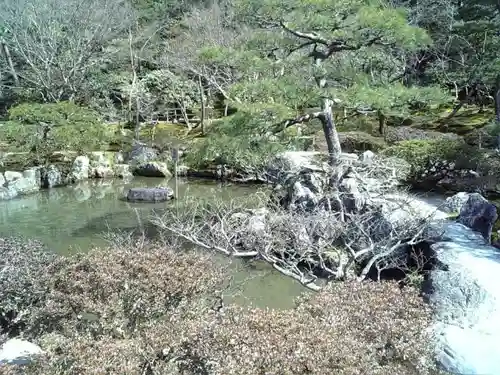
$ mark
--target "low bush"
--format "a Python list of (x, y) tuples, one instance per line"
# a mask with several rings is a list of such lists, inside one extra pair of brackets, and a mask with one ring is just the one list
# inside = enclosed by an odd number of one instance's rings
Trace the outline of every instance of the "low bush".
[(435, 131), (429, 130), (424, 130), (407, 126), (399, 126), (397, 127), (388, 127), (386, 132), (385, 139), (387, 142), (391, 144), (403, 141), (417, 140), (421, 141), (424, 140), (428, 140), (457, 141), (461, 137), (453, 133), (443, 133)]
[(110, 137), (98, 115), (90, 109), (82, 107), (70, 102), (44, 104), (32, 103), (24, 103), (9, 109), (9, 121), (5, 122), (1, 130), (2, 138), (6, 140), (13, 150), (27, 152), (26, 164), (44, 164), (55, 151), (75, 151), (81, 153), (98, 150), (109, 143)]
[[(426, 374), (431, 356), (431, 346), (425, 330), (430, 323), (430, 312), (412, 288), (401, 289), (393, 282), (331, 283), (320, 293), (305, 295), (298, 300), (296, 308), (289, 310), (273, 310), (221, 304), (220, 296), (227, 284), (228, 272), (201, 253), (173, 251), (154, 246), (138, 250), (124, 249), (93, 250), (89, 253), (67, 258), (38, 255), (38, 261), (32, 262), (31, 246), (3, 240), (2, 259), (10, 259), (8, 265), (4, 262), (1, 268), (9, 274), (1, 279), (2, 298), (0, 304), (2, 311), (22, 309), (23, 334), (38, 343), (47, 352), (47, 356), (33, 365), (22, 369), (13, 367), (2, 370), (11, 374), (43, 375), (130, 374), (182, 374), (186, 375), (221, 374), (253, 375), (258, 374)], [(6, 301), (12, 301), (20, 297), (26, 302), (6, 307)], [(28, 270), (13, 274), (12, 265)]]
[(383, 155), (397, 157), (403, 159), (410, 163), (415, 175), (423, 172), (432, 162), (441, 161), (457, 162), (462, 157), (465, 144), (462, 140), (447, 140), (439, 139), (437, 140), (411, 140), (398, 142), (383, 151)]
[(263, 141), (259, 142), (243, 137), (231, 137), (223, 135), (210, 137), (195, 145), (186, 156), (185, 162), (192, 168), (201, 170), (214, 167), (216, 165), (226, 165), (242, 173), (258, 173), (264, 171), (271, 157), (284, 150), (285, 148), (282, 144)]
[(50, 288), (50, 275), (46, 268), (55, 262), (56, 257), (47, 251), (40, 242), (19, 238), (0, 238), (0, 334), (16, 335), (22, 332), (32, 332), (37, 324), (33, 310), (44, 306), (45, 300)]

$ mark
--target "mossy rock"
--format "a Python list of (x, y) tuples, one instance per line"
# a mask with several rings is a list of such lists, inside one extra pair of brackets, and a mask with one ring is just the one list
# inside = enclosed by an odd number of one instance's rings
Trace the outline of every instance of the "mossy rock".
[(426, 113), (417, 113), (412, 116), (411, 126), (422, 129), (454, 133), (460, 135), (464, 135), (469, 133), (475, 129), (481, 128), (490, 123), (494, 116), (494, 112), (490, 109), (485, 109), (481, 111), (479, 107), (475, 106), (469, 106), (464, 108), (463, 108), (456, 114), (452, 118), (448, 118), (453, 110), (452, 108), (440, 109), (434, 111), (430, 111)]
[[(355, 132), (339, 132), (339, 138), (343, 152), (347, 152), (349, 153), (358, 151), (359, 152), (370, 150), (371, 151), (377, 152), (387, 147), (387, 144), (383, 138), (374, 136), (364, 132), (359, 131)], [(316, 134), (315, 150), (322, 152), (327, 152), (327, 147), (323, 132), (321, 131)]]
[(479, 191), (488, 198), (500, 196), (500, 157), (494, 150), (479, 149), (466, 143), (462, 140), (449, 141), (445, 140), (415, 140), (399, 142), (382, 151), (384, 155), (398, 157), (410, 163), (411, 171), (408, 182), (417, 188), (436, 190), (442, 192), (475, 192)]
[(453, 133), (443, 133), (435, 131), (429, 130), (424, 130), (415, 128), (408, 126), (402, 126), (400, 127), (391, 127), (386, 129), (385, 139), (387, 143), (391, 144), (403, 141), (416, 140), (457, 140), (461, 137)]
[(383, 153), (388, 156), (398, 157), (407, 161), (416, 169), (421, 170), (427, 168), (430, 161), (441, 160), (446, 161), (457, 162), (460, 156), (462, 151), (466, 148), (466, 144), (461, 139), (453, 140), (423, 140), (411, 140), (398, 142), (384, 150)]

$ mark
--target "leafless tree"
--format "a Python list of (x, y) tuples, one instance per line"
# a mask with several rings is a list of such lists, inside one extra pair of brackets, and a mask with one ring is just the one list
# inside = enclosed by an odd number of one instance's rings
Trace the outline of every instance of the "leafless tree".
[(107, 43), (123, 34), (134, 19), (134, 13), (128, 1), (124, 0), (44, 0), (40, 1), (30, 0), (5, 0), (0, 5), (0, 22), (5, 30), (4, 45), (11, 53), (21, 85), (35, 92), (47, 101), (55, 101), (77, 98), (83, 90), (89, 89), (89, 76), (97, 70), (104, 57), (103, 50)]
[[(238, 98), (231, 97), (228, 92), (228, 86), (236, 81), (236, 73), (229, 62), (223, 62), (215, 63), (204, 60), (200, 55), (201, 49), (218, 47), (223, 48), (228, 48), (237, 44), (245, 34), (245, 30), (239, 30), (233, 21), (230, 8), (226, 8), (215, 2), (206, 8), (195, 8), (184, 18), (183, 23), (186, 28), (176, 37), (166, 42), (165, 49), (169, 52), (162, 55), (160, 65), (177, 69), (181, 69), (194, 78), (203, 88), (204, 98), (209, 98), (211, 92), (221, 94), (226, 100), (239, 102)], [(204, 105), (206, 99), (201, 102)]]
[[(412, 197), (402, 193), (388, 195), (395, 187), (390, 182), (394, 169), (387, 164), (378, 164), (366, 167), (362, 178), (365, 182), (364, 188), (351, 187), (350, 191), (345, 187), (354, 182), (352, 177), (344, 178), (343, 187), (336, 191), (330, 191), (316, 197), (316, 208), (308, 211), (293, 209), (288, 205), (270, 203), (268, 194), (260, 193), (250, 198), (251, 206), (260, 208), (249, 209), (248, 201), (240, 199), (225, 203), (215, 200), (209, 202), (191, 201), (182, 210), (168, 210), (163, 215), (152, 218), (153, 224), (166, 231), (177, 235), (198, 247), (218, 251), (228, 256), (241, 257), (253, 257), (264, 260), (282, 273), (293, 278), (314, 291), (321, 289), (321, 285), (317, 283), (319, 276), (337, 280), (351, 278), (361, 281), (367, 278), (373, 270), (377, 270), (379, 279), (383, 270), (394, 269), (404, 270), (407, 266), (412, 247), (425, 240), (431, 214), (416, 213), (419, 209), (411, 204)], [(286, 186), (298, 186), (292, 182)]]

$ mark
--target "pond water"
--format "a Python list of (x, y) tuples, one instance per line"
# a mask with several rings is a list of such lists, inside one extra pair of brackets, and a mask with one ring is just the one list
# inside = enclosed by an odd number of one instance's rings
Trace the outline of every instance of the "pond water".
[[(35, 194), (9, 201), (0, 201), (0, 236), (14, 235), (37, 239), (54, 251), (63, 254), (68, 254), (78, 251), (87, 251), (93, 246), (106, 246), (105, 234), (110, 231), (130, 231), (137, 230), (141, 223), (147, 222), (153, 209), (162, 208), (174, 202), (151, 204), (132, 204), (122, 199), (130, 187), (168, 185), (173, 188), (173, 180), (166, 183), (165, 179), (147, 178), (136, 178), (129, 182), (119, 181), (88, 181), (72, 186), (43, 190)], [(262, 307), (287, 308), (294, 306), (294, 299), (306, 290), (301, 285), (289, 278), (283, 276), (265, 264), (253, 262), (251, 267), (239, 261), (231, 260), (233, 283), (237, 287), (226, 297), (234, 302)], [(180, 200), (187, 197), (210, 197), (215, 196), (225, 199), (244, 197), (257, 190), (256, 186), (224, 185), (209, 181), (191, 180), (180, 180), (178, 187)]]

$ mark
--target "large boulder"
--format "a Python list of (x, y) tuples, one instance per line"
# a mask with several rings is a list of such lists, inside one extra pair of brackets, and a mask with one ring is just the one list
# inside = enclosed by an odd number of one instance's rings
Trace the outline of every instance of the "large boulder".
[(4, 172), (3, 177), (3, 183), (0, 187), (0, 200), (8, 200), (19, 196), (33, 193), (39, 191), (41, 184), (40, 170), (37, 168), (31, 168), (23, 172), (9, 171)]
[(114, 167), (114, 173), (116, 177), (127, 180), (128, 179), (132, 178), (133, 176), (132, 172), (130, 170), (130, 166), (127, 164), (115, 164)]
[(114, 177), (114, 172), (113, 168), (114, 160), (114, 154), (110, 155), (104, 152), (93, 152), (90, 156), (90, 162), (89, 177), (94, 178), (110, 178)]
[(26, 365), (31, 363), (39, 356), (45, 354), (39, 346), (24, 340), (16, 339), (10, 339), (3, 344), (0, 350), (0, 365)]
[(172, 176), (171, 172), (169, 171), (167, 163), (161, 162), (146, 162), (148, 163), (143, 163), (136, 166), (133, 173), (137, 176), (148, 177), (153, 177), (168, 178)]
[(468, 199), (461, 209), (460, 214), (458, 218), (458, 222), (470, 228), (475, 231), (480, 233), (487, 242), (490, 243), (493, 226), (498, 217), (496, 206), (489, 202), (478, 193), (468, 195)]
[(64, 185), (64, 181), (63, 176), (59, 168), (55, 164), (51, 164), (41, 169), (41, 186), (44, 188), (51, 188), (59, 186)]
[(461, 210), (469, 198), (469, 193), (464, 192), (460, 192), (450, 197), (446, 198), (445, 202), (440, 206), (440, 210), (447, 213), (460, 213)]
[(89, 178), (90, 164), (90, 160), (88, 156), (81, 155), (77, 156), (73, 162), (70, 172), (68, 176), (68, 180), (72, 183), (88, 179)]
[(159, 156), (159, 152), (157, 149), (150, 147), (143, 143), (135, 141), (132, 146), (132, 150), (128, 154), (128, 162), (132, 164), (136, 164), (145, 163), (152, 161), (157, 160)]
[(305, 170), (321, 172), (322, 173), (326, 171), (325, 167), (321, 160), (321, 152), (299, 151), (287, 151), (279, 154), (272, 158), (268, 164), (266, 174), (269, 183), (282, 183), (291, 175), (293, 175)]
[(127, 201), (138, 202), (150, 202), (154, 203), (159, 202), (163, 202), (174, 198), (174, 193), (172, 189), (167, 187), (157, 187), (153, 188), (132, 188), (128, 190), (127, 197)]

